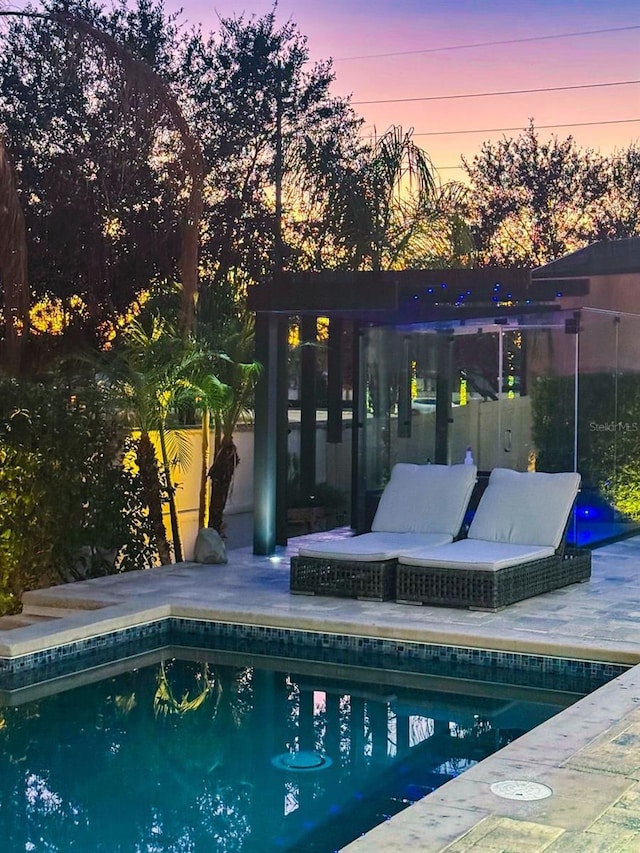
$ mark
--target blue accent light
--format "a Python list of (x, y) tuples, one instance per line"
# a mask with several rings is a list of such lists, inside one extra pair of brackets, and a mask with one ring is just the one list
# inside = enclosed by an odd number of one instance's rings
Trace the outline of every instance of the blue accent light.
[(429, 287), (427, 291), (429, 294), (433, 294), (434, 290), (432, 287)]
[(425, 789), (416, 784), (411, 784), (407, 785), (404, 792), (405, 798), (414, 802), (424, 797), (425, 793)]
[(578, 517), (583, 519), (587, 519), (594, 521), (601, 517), (602, 513), (599, 507), (591, 505), (586, 505), (582, 506), (578, 506), (576, 509), (576, 513)]
[(446, 289), (447, 288), (447, 284), (446, 283), (442, 283), (441, 286), (442, 289)]
[(415, 301), (419, 300), (419, 296), (418, 294), (414, 294), (412, 298)]
[(467, 290), (466, 293), (466, 295), (471, 295), (471, 290)]
[(499, 297), (495, 296), (493, 296), (492, 299), (492, 301), (497, 302), (499, 301)]
[(495, 283), (494, 289), (493, 287), (494, 292), (498, 292), (500, 289), (501, 285), (497, 283), (496, 285)]
[(560, 291), (559, 290), (556, 294), (556, 297), (562, 297), (563, 295), (564, 294)]
[(512, 295), (511, 293), (507, 293), (507, 299), (512, 299)]

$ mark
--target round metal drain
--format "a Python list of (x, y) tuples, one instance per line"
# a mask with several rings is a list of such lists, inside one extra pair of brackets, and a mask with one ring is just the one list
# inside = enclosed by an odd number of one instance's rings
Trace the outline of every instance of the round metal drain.
[(271, 762), (275, 767), (285, 770), (301, 772), (309, 772), (322, 770), (331, 766), (332, 761), (329, 757), (313, 751), (299, 751), (283, 753), (274, 757)]
[(552, 795), (552, 789), (545, 785), (535, 782), (523, 780), (505, 780), (491, 785), (491, 791), (498, 796), (507, 799), (521, 801), (531, 801), (543, 799)]

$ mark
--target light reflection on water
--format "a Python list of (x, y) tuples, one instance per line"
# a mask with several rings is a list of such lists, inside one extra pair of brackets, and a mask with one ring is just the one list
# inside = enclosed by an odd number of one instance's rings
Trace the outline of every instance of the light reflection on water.
[[(240, 851), (259, 853), (284, 850), (326, 853), (342, 846), (576, 700), (580, 695), (487, 685), (470, 698), (453, 681), (356, 668), (271, 661), (260, 669), (238, 654), (210, 652), (205, 660), (170, 659), (0, 710), (0, 834), (2, 853), (24, 850), (93, 853)], [(307, 750), (331, 760), (316, 762), (318, 770), (274, 766), (273, 756)]]

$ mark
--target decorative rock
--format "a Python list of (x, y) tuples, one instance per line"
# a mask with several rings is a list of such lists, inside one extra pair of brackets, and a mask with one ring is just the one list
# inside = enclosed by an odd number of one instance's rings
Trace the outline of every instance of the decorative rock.
[(219, 533), (214, 528), (201, 528), (198, 533), (195, 544), (194, 555), (194, 561), (203, 564), (222, 564), (227, 562), (226, 546)]

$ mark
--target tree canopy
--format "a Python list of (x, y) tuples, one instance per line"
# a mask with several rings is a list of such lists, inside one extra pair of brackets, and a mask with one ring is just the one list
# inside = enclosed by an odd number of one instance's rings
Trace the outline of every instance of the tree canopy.
[[(36, 374), (54, 355), (83, 346), (103, 349), (144, 302), (163, 293), (164, 307), (178, 312), (180, 301), (169, 297), (182, 287), (182, 312), (189, 327), (206, 328), (210, 341), (241, 316), (247, 287), (278, 270), (362, 269), (491, 264), (539, 265), (595, 240), (629, 236), (640, 231), (640, 152), (636, 144), (607, 157), (578, 147), (572, 137), (541, 139), (532, 122), (518, 137), (483, 143), (477, 156), (465, 163), (467, 183), (441, 184), (427, 154), (413, 141), (412, 132), (394, 126), (369, 143), (361, 136), (362, 122), (346, 97), (336, 95), (332, 61), (311, 63), (306, 39), (291, 20), (279, 26), (274, 9), (263, 16), (221, 18), (214, 33), (186, 27), (180, 15), (167, 15), (160, 0), (115, 0), (108, 8), (96, 0), (45, 0), (41, 6), (0, 12), (0, 137), (3, 142), (3, 186), (18, 199), (24, 215), (26, 279), (20, 286), (30, 297), (30, 368)], [(26, 313), (12, 277), (3, 285), (4, 310)], [(184, 258), (197, 262), (197, 282), (187, 278)], [(17, 327), (4, 325), (6, 345)], [(202, 180), (201, 210), (194, 187)]]
[(481, 263), (536, 267), (597, 240), (627, 237), (640, 233), (640, 153), (636, 145), (607, 158), (589, 149), (580, 149), (571, 135), (562, 140), (553, 135), (547, 141), (541, 140), (532, 122), (518, 137), (483, 143), (479, 154), (465, 165), (471, 189), (469, 212)]

